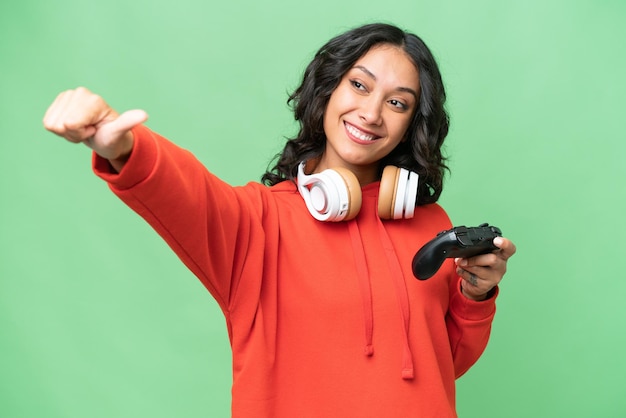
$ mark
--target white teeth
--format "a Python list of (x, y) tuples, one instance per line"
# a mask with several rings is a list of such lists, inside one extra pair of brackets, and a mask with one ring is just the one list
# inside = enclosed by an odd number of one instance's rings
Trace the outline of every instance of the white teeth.
[(349, 124), (345, 125), (349, 133), (359, 139), (365, 141), (372, 141), (375, 137), (376, 136), (370, 134), (366, 134), (359, 130), (355, 127)]

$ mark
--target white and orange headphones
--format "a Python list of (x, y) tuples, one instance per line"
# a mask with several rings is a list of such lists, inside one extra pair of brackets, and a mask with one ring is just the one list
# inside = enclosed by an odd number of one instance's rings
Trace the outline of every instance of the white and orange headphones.
[[(305, 174), (305, 162), (300, 162), (298, 169), (297, 182), (299, 191), (304, 200), (309, 211), (314, 218), (321, 221), (335, 221), (350, 220), (357, 216), (362, 204), (361, 186), (354, 173), (344, 168), (327, 169), (310, 175)], [(388, 166), (384, 168), (379, 187), (378, 216), (383, 219), (413, 218), (417, 195), (419, 174), (406, 169), (393, 166)]]

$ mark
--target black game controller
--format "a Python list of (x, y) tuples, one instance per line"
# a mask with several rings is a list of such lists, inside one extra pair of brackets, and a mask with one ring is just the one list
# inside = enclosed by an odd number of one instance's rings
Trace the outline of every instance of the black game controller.
[(486, 223), (476, 227), (459, 226), (452, 229), (440, 232), (437, 236), (423, 246), (415, 255), (413, 259), (412, 266), (413, 273), (416, 278), (420, 280), (426, 280), (433, 276), (441, 266), (445, 258), (468, 258), (476, 255), (490, 253), (498, 248), (492, 244), (495, 237), (502, 236), (501, 230), (497, 227), (489, 225)]

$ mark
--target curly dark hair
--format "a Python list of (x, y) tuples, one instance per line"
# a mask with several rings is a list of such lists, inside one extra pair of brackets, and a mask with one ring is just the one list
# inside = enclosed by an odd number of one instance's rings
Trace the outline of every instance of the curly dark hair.
[(356, 61), (374, 46), (388, 44), (402, 48), (410, 58), (418, 70), (420, 86), (419, 102), (406, 133), (406, 141), (401, 142), (391, 153), (381, 160), (380, 171), (387, 165), (393, 165), (417, 172), (420, 176), (417, 205), (436, 202), (442, 191), (444, 174), (447, 168), (441, 149), (449, 128), (449, 117), (444, 107), (446, 96), (440, 72), (431, 51), (419, 37), (390, 24), (374, 23), (352, 29), (332, 39), (318, 51), (306, 69), (300, 86), (290, 95), (287, 103), (293, 108), (295, 119), (300, 123), (300, 131), (295, 138), (288, 139), (282, 152), (275, 156), (276, 165), (262, 176), (262, 183), (271, 186), (286, 180), (293, 180), (297, 175), (297, 167), (300, 162), (321, 156), (325, 149), (326, 141), (323, 125), (325, 111), (331, 95), (343, 77)]

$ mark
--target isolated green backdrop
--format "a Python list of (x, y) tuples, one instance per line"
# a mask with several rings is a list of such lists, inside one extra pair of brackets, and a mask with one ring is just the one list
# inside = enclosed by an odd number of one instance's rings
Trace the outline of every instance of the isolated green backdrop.
[(380, 20), (394, 23), (422, 35), (439, 60), (448, 90), (452, 127), (446, 148), (452, 170), (441, 200), (456, 224), (495, 223), (520, 248), (503, 283), (492, 339), (482, 359), (458, 383), (458, 409), (461, 417), (626, 417), (625, 376), (626, 317), (624, 268), (626, 193), (624, 114), (626, 91), (626, 3), (620, 0), (439, 1), (389, 0), (290, 2), (166, 0), (148, 1), (26, 0), (0, 3), (0, 418), (62, 417), (228, 417), (230, 400), (230, 353), (224, 321), (213, 299), (139, 217), (122, 205), (90, 171), (90, 154), (84, 146), (70, 145), (43, 130), (40, 118), (59, 91), (83, 85), (99, 93), (118, 111), (141, 107), (151, 115), (147, 125), (192, 151), (213, 171), (233, 185), (257, 179), (295, 126), (285, 102), (315, 50), (330, 37), (354, 25)]

